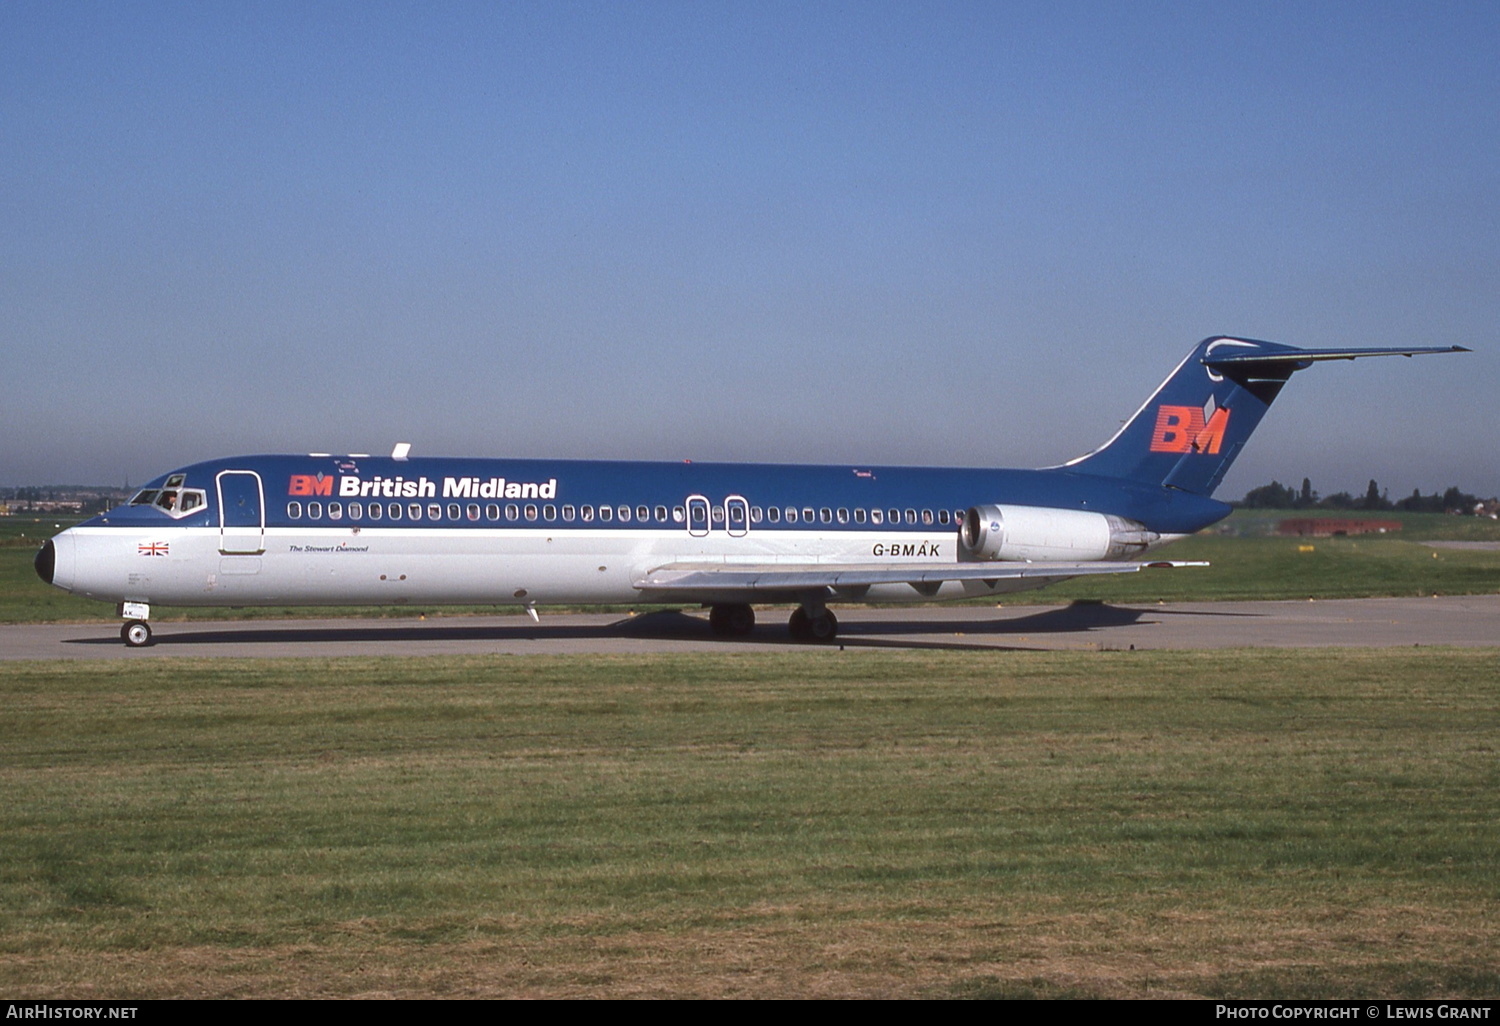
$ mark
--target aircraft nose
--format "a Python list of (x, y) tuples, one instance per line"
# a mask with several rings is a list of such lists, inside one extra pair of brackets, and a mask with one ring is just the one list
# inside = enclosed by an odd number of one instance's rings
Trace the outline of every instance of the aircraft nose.
[(53, 543), (49, 538), (44, 544), (37, 554), (34, 560), (34, 566), (39, 577), (47, 584), (52, 584), (56, 560), (56, 549)]
[(47, 583), (65, 590), (71, 590), (74, 583), (75, 540), (67, 531), (65, 531), (46, 541), (34, 559), (34, 566), (39, 577)]

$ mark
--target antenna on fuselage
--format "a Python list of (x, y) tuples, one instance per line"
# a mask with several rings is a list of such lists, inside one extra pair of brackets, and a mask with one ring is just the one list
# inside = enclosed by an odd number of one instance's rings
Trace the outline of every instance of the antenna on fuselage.
[(411, 443), (407, 442), (399, 442), (394, 447), (391, 456), (392, 460), (403, 461), (407, 460), (411, 449)]

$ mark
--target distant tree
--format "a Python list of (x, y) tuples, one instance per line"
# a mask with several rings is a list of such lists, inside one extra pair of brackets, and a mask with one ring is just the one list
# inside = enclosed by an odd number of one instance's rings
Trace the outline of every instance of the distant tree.
[(1392, 503), (1381, 492), (1376, 481), (1372, 479), (1369, 483), (1365, 497), (1361, 505), (1362, 509), (1373, 511), (1378, 510), (1388, 510), (1393, 508)]
[(1273, 480), (1270, 484), (1253, 489), (1247, 492), (1239, 505), (1249, 508), (1285, 509), (1294, 507), (1296, 495), (1292, 490)]
[(1350, 510), (1358, 507), (1358, 503), (1349, 492), (1337, 492), (1323, 499), (1318, 505), (1323, 508), (1343, 510)]
[(1471, 513), (1478, 502), (1477, 497), (1463, 492), (1455, 486), (1446, 490), (1442, 497), (1442, 507), (1445, 512), (1454, 512)]
[(1299, 497), (1298, 496), (1297, 508), (1306, 508), (1312, 506), (1317, 500), (1316, 494), (1312, 490), (1309, 478), (1304, 477)]

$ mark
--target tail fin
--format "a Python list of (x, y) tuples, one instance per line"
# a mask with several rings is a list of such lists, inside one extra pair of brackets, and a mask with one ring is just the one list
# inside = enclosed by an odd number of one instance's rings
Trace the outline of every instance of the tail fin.
[(1201, 341), (1118, 433), (1098, 449), (1063, 465), (1067, 470), (1179, 489), (1202, 496), (1210, 496), (1291, 374), (1321, 361), (1383, 355), (1410, 355), (1467, 350), (1460, 346), (1442, 347), (1348, 349), (1301, 349), (1272, 342), (1217, 336)]

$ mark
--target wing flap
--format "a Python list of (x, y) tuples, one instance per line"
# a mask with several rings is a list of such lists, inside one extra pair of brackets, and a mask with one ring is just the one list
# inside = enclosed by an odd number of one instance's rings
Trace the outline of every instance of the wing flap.
[(1059, 580), (1081, 576), (1132, 573), (1147, 569), (1207, 566), (1207, 562), (1183, 561), (1116, 562), (1010, 562), (860, 566), (777, 565), (759, 566), (725, 565), (667, 565), (645, 573), (632, 583), (639, 591), (684, 592), (802, 593), (827, 590), (846, 591), (887, 584), (908, 584), (920, 593), (934, 593), (938, 585), (951, 581), (977, 580), (988, 582), (1019, 578)]

